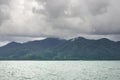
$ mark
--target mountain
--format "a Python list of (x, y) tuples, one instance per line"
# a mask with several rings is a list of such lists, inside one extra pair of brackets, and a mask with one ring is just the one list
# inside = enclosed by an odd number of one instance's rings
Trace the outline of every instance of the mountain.
[[(47, 39), (36, 41), (31, 41), (26, 43), (20, 44), (21, 43), (12, 42), (2, 47), (0, 47), (0, 57), (1, 61), (3, 59), (42, 59), (43, 56), (46, 56), (44, 55), (52, 51), (52, 49), (53, 49), (57, 46), (58, 46), (67, 40), (63, 40), (55, 38), (47, 38)], [(47, 57), (44, 57), (45, 60)]]
[(57, 54), (59, 55), (55, 58), (60, 59), (75, 59), (80, 60), (78, 59), (85, 60), (119, 60), (120, 58), (120, 42), (117, 42), (111, 41), (107, 39), (103, 38), (104, 39), (94, 40), (90, 40), (80, 37), (77, 38), (69, 40), (64, 44), (56, 48), (56, 54)]
[(12, 42), (2, 47), (0, 47), (0, 59), (2, 60), (6, 60), (10, 59), (15, 60), (48, 60), (120, 60), (120, 41), (116, 42), (112, 41), (108, 39), (104, 38), (97, 40), (92, 40), (86, 39), (82, 37), (79, 37), (75, 38), (68, 40), (53, 38), (49, 38), (42, 40), (35, 41), (31, 41), (26, 43), (21, 44), (21, 43)]

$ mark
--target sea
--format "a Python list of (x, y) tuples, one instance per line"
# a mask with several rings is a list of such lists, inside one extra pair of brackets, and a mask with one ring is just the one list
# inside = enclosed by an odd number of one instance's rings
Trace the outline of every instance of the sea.
[(120, 61), (0, 61), (0, 80), (120, 80)]

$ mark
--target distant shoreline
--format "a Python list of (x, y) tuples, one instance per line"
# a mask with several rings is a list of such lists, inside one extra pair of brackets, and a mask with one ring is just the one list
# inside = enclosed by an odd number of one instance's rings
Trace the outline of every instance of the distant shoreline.
[(120, 61), (120, 60), (0, 60), (1, 61)]

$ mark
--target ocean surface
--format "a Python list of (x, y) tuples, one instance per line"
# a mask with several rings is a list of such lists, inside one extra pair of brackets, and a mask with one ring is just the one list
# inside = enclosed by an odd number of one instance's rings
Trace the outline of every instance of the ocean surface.
[(0, 61), (0, 80), (120, 80), (120, 61)]

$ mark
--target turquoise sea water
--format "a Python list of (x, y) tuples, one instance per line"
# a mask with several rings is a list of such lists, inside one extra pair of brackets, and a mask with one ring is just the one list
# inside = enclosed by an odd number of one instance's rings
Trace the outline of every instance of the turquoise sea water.
[(0, 80), (120, 80), (120, 61), (0, 61)]

